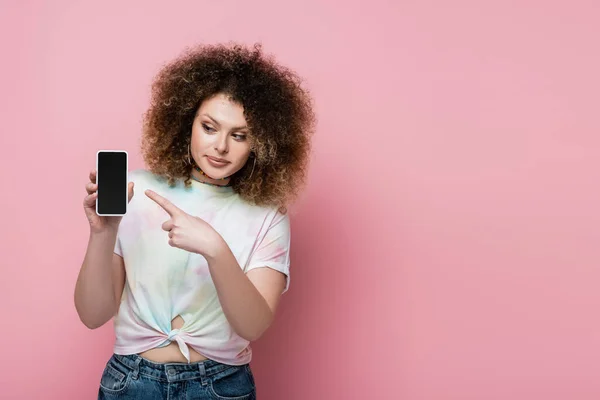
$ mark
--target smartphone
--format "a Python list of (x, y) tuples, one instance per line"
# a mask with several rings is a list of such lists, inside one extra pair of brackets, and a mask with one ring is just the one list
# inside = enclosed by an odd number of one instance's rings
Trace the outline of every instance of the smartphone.
[(128, 203), (128, 152), (121, 150), (99, 150), (96, 156), (96, 168), (97, 172), (96, 177), (97, 188), (96, 211), (97, 215), (102, 216), (122, 216), (126, 214)]

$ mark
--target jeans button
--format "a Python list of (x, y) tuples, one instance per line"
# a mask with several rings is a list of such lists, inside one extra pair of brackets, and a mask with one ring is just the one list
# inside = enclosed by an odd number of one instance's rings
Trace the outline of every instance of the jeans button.
[(173, 369), (168, 369), (168, 374), (171, 375), (175, 375), (176, 373), (177, 372)]

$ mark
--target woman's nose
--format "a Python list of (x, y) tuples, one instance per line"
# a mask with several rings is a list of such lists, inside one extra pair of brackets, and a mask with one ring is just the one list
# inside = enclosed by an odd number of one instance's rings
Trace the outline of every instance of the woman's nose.
[(227, 135), (225, 134), (220, 134), (215, 144), (215, 148), (218, 152), (222, 153), (226, 153), (228, 149), (227, 139)]

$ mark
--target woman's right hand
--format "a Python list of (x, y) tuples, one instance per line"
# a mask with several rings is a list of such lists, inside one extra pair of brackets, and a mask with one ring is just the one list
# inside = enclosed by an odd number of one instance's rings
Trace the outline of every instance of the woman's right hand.
[[(99, 216), (96, 212), (97, 189), (96, 178), (97, 172), (95, 168), (90, 173), (89, 177), (90, 181), (86, 186), (87, 195), (84, 199), (84, 210), (90, 225), (90, 229), (94, 232), (101, 232), (110, 229), (117, 229), (123, 216)], [(128, 202), (130, 202), (134, 194), (134, 182), (128, 182)]]

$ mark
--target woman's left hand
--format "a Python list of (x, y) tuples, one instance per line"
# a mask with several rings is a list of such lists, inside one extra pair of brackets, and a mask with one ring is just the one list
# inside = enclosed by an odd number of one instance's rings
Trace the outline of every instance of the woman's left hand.
[(222, 238), (214, 228), (208, 223), (200, 218), (188, 214), (163, 197), (151, 190), (146, 190), (145, 194), (165, 210), (171, 218), (163, 223), (162, 229), (169, 232), (169, 245), (191, 252), (197, 253), (207, 257), (214, 257), (218, 251), (222, 242)]

